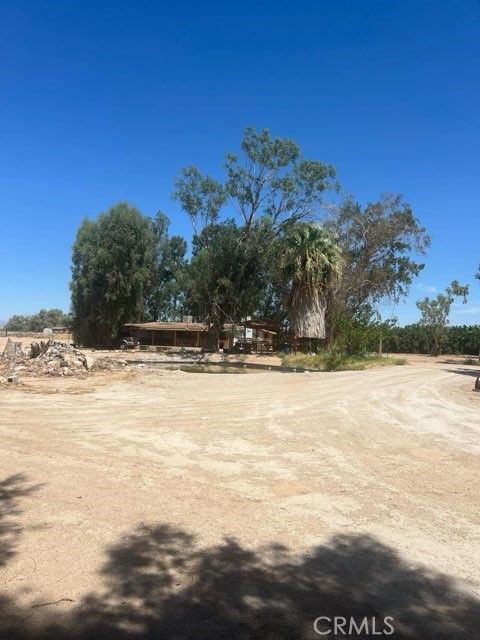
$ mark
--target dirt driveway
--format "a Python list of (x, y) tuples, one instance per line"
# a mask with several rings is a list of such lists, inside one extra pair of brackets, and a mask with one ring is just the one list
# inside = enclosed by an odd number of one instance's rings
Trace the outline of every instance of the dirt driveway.
[(480, 626), (480, 395), (472, 392), (474, 368), (443, 364), (415, 365), (359, 372), (287, 374), (269, 372), (223, 375), (143, 370), (92, 376), (84, 381), (61, 379), (29, 380), (24, 388), (0, 390), (0, 608), (0, 637), (13, 638), (193, 638), (319, 638), (312, 626), (318, 616), (394, 617), (395, 638), (474, 638)]

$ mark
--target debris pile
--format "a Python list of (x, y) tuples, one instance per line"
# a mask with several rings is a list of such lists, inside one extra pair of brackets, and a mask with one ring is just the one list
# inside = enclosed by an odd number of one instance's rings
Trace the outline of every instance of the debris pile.
[(29, 351), (25, 353), (22, 349), (21, 343), (13, 341), (9, 339), (0, 359), (0, 383), (17, 383), (20, 377), (26, 376), (33, 377), (45, 375), (56, 376), (70, 376), (83, 377), (94, 368), (101, 369), (115, 369), (125, 364), (119, 362), (115, 362), (110, 359), (96, 359), (93, 355), (85, 353), (68, 343), (51, 340), (31, 343)]
[(22, 377), (57, 376), (74, 376), (78, 378), (85, 378), (92, 371), (106, 371), (122, 369), (126, 367), (126, 361), (106, 356), (99, 357), (90, 353), (86, 353), (69, 343), (51, 340), (32, 342), (29, 349), (23, 351), (21, 342), (15, 342), (9, 338), (3, 352), (0, 356), (0, 385), (7, 384), (16, 384), (20, 382)]
[(83, 353), (72, 345), (67, 343), (52, 341), (33, 342), (27, 354), (23, 351), (20, 344), (9, 340), (0, 359), (0, 375), (8, 381), (15, 383), (20, 376), (37, 376), (41, 375), (64, 376), (80, 376), (91, 370), (95, 363), (94, 359), (91, 355)]

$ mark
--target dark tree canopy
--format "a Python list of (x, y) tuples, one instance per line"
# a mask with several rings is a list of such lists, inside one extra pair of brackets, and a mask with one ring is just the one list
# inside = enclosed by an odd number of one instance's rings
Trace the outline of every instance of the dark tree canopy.
[(186, 258), (187, 242), (179, 235), (169, 237), (168, 231), (170, 222), (167, 216), (159, 212), (152, 221), (152, 226), (154, 242), (154, 248), (150, 287), (150, 292), (146, 299), (146, 317), (150, 320), (172, 320), (177, 318), (183, 307), (184, 299), (183, 285), (184, 273), (187, 262)]
[(73, 327), (78, 340), (85, 345), (112, 345), (119, 335), (123, 324), (127, 322), (143, 320), (145, 312), (145, 300), (150, 292), (154, 251), (154, 236), (150, 219), (142, 215), (138, 210), (127, 203), (121, 202), (99, 216), (96, 221), (86, 220), (81, 224), (73, 247), (71, 284)]
[(251, 233), (246, 234), (244, 227), (239, 227), (231, 220), (222, 224), (208, 225), (194, 240), (193, 255), (187, 273), (187, 306), (193, 315), (211, 322), (217, 337), (221, 328), (225, 322), (234, 322), (252, 313), (258, 308), (265, 283), (265, 252), (259, 249), (261, 238), (265, 239), (264, 232), (259, 226), (251, 229)]

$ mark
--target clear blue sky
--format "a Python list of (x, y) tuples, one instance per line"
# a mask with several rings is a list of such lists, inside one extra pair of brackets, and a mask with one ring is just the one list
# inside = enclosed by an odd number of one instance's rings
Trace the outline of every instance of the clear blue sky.
[(456, 279), (473, 283), (470, 305), (454, 311), (452, 322), (480, 322), (480, 282), (472, 280), (480, 259), (479, 183), (480, 179), (480, 9), (477, 0), (334, 0), (181, 2), (102, 0), (0, 1), (0, 319), (46, 307), (69, 308), (70, 250), (78, 224), (86, 216), (95, 216), (120, 199), (126, 199), (151, 216), (160, 208), (172, 218), (171, 231), (189, 236), (191, 227), (170, 197), (176, 172), (191, 163), (220, 178), (224, 152), (237, 149), (245, 125), (252, 125), (298, 141), (305, 155), (335, 164), (343, 188), (364, 203), (387, 191), (403, 193), (434, 238), (425, 269), (407, 301), (395, 310), (402, 323), (416, 319), (415, 299)]

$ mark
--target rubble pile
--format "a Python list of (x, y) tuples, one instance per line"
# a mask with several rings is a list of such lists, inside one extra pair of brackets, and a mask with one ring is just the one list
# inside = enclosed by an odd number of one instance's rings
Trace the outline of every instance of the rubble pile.
[(84, 353), (70, 344), (50, 340), (45, 342), (33, 342), (26, 354), (22, 349), (20, 343), (15, 343), (9, 340), (0, 359), (0, 382), (17, 382), (21, 376), (38, 376), (42, 375), (61, 376), (82, 376), (92, 369), (95, 363), (93, 356)]
[(21, 377), (34, 377), (46, 375), (53, 376), (68, 376), (85, 377), (91, 370), (112, 370), (126, 367), (125, 361), (119, 361), (108, 357), (96, 358), (91, 354), (83, 352), (72, 344), (50, 340), (39, 342), (32, 342), (27, 353), (23, 350), (20, 342), (15, 342), (9, 339), (3, 353), (0, 357), (0, 384), (18, 383)]

